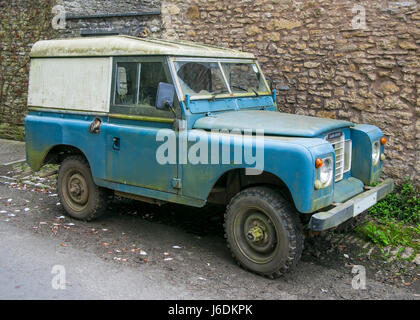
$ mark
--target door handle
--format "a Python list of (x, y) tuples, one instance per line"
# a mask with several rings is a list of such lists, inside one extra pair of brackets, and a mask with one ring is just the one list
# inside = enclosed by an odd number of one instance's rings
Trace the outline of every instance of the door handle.
[(120, 149), (120, 138), (116, 137), (114, 137), (113, 140), (113, 150), (119, 151)]

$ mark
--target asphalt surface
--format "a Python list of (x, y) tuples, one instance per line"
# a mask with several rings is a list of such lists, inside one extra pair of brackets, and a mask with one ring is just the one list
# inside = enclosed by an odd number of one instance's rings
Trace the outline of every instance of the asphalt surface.
[[(94, 222), (86, 223), (64, 217), (64, 213), (54, 190), (15, 185), (3, 180), (0, 184), (0, 299), (259, 299), (419, 299), (419, 283), (408, 287), (387, 282), (376, 276), (381, 267), (380, 262), (362, 260), (349, 250), (350, 258), (344, 257), (341, 248), (332, 248), (328, 241), (314, 239), (306, 242), (303, 257), (296, 269), (279, 279), (270, 280), (242, 270), (234, 262), (222, 236), (222, 212), (220, 208), (191, 209), (186, 207), (173, 205), (158, 207), (122, 199), (113, 200), (106, 215)], [(2, 140), (0, 144), (0, 164), (24, 158), (23, 146)], [(354, 276), (351, 272), (353, 264), (365, 265), (367, 269), (367, 288), (363, 290), (353, 290), (351, 283)], [(54, 266), (63, 266), (65, 271), (65, 289), (53, 289), (57, 274), (52, 273)]]
[(14, 141), (10, 140), (0, 139), (0, 164), (6, 164), (8, 163), (25, 159), (25, 144), (22, 142)]

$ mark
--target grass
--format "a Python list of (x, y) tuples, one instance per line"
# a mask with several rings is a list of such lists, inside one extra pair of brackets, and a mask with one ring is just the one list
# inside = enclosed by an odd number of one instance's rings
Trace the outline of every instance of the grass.
[(416, 226), (407, 225), (401, 222), (371, 220), (370, 220), (363, 225), (356, 228), (356, 232), (360, 234), (372, 242), (380, 246), (402, 246), (411, 247), (415, 249), (420, 249), (420, 243), (415, 240), (420, 240), (420, 224)]
[(369, 209), (368, 221), (355, 229), (356, 233), (368, 240), (381, 247), (387, 246), (398, 247), (410, 247), (414, 249), (416, 253), (420, 251), (420, 195), (410, 180), (406, 179), (400, 186), (397, 186), (395, 191)]
[(369, 214), (374, 217), (386, 221), (400, 221), (411, 224), (420, 223), (420, 196), (413, 184), (409, 179), (406, 179), (402, 185), (396, 187), (396, 190), (374, 206), (369, 210)]

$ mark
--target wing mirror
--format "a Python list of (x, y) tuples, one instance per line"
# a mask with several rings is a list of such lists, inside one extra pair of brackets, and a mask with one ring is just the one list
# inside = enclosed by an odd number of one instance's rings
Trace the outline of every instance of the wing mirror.
[(173, 108), (175, 89), (174, 85), (168, 83), (160, 82), (158, 86), (156, 102), (156, 108), (160, 110), (167, 110)]

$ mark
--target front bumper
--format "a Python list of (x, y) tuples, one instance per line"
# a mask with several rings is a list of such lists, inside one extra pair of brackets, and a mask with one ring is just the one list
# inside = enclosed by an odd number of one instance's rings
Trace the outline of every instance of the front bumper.
[(392, 179), (387, 179), (379, 185), (368, 190), (343, 203), (339, 204), (329, 211), (316, 213), (310, 218), (309, 228), (315, 231), (322, 231), (333, 228), (363, 212), (375, 204), (382, 199), (388, 194), (393, 191), (394, 183)]

